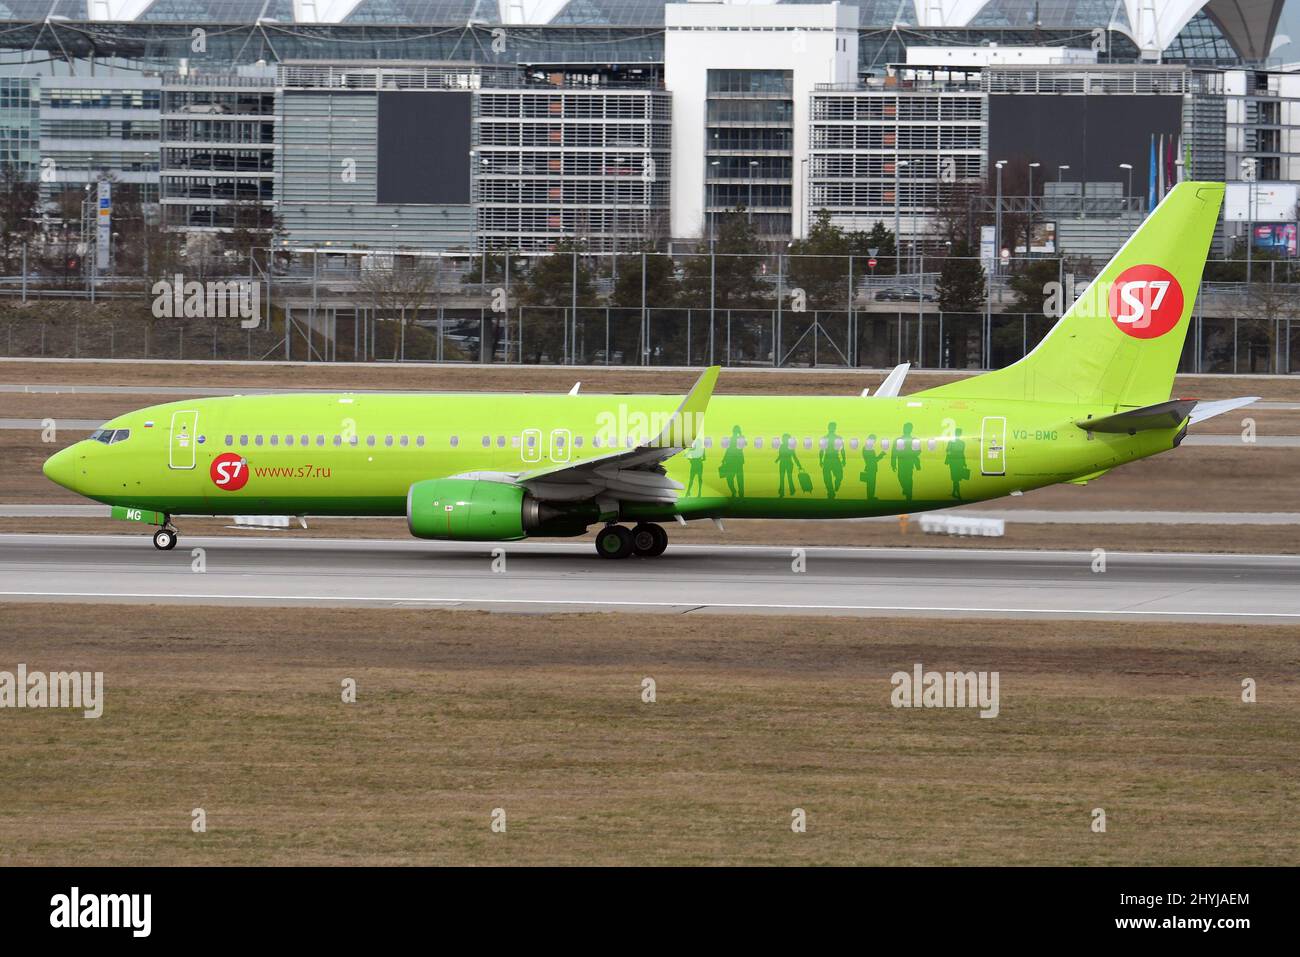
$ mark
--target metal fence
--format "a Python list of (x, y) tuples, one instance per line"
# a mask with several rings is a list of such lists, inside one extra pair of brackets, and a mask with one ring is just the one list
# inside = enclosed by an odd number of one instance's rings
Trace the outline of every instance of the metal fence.
[[(158, 317), (155, 284), (177, 278), (35, 275), (0, 277), (0, 348), (6, 356), (190, 359), (285, 359), (315, 361), (422, 361), (541, 364), (881, 367), (907, 361), (921, 368), (982, 370), (1006, 365), (1030, 351), (1055, 323), (1055, 317), (1015, 309), (1024, 294), (1024, 273), (1058, 285), (1065, 298), (1083, 292), (1095, 267), (1085, 260), (1039, 257), (1002, 264), (982, 286), (974, 309), (942, 309), (940, 281), (945, 264), (978, 262), (919, 253), (897, 257), (683, 254), (584, 255), (578, 250), (546, 256), (342, 253), (318, 250), (290, 255), (260, 251), (235, 279), (256, 284), (260, 316), (258, 328), (244, 330), (235, 319)], [(1300, 316), (1300, 267), (1290, 261), (1256, 260), (1248, 265), (1245, 261), (1216, 261), (1208, 265), (1182, 359), (1182, 372), (1291, 373), (1298, 343), (1292, 320)], [(404, 299), (400, 279), (422, 271), (426, 274)]]

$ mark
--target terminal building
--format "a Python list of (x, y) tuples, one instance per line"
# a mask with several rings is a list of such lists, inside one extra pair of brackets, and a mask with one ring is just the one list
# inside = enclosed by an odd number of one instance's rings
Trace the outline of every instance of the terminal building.
[[(917, 247), (943, 245), (936, 228), (954, 194), (985, 205), (1001, 163), (1005, 200), (1052, 224), (1053, 251), (1101, 256), (1114, 249), (1146, 210), (1156, 141), (1161, 167), (1175, 148), (1180, 175), (1253, 182), (1251, 204), (1262, 184), (1300, 180), (1300, 74), (1289, 72), (1281, 0), (985, 0), (859, 0), (858, 4), (674, 2), (631, 0), (3, 0), (0, 11), (0, 161), (42, 184), (42, 195), (106, 176), (138, 187), (165, 227), (183, 232), (272, 231), (283, 248), (369, 252), (390, 250), (543, 252), (571, 242), (595, 253), (708, 244), (720, 214), (741, 207), (773, 249), (804, 234), (821, 209), (846, 229), (864, 230), (881, 220)], [(1223, 249), (1257, 217), (1239, 212), (1224, 224)]]

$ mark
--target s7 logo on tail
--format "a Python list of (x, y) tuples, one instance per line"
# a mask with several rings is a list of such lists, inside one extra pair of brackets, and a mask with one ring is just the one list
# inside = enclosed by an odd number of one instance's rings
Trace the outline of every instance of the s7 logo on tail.
[(1124, 270), (1111, 285), (1108, 298), (1109, 314), (1115, 325), (1129, 336), (1142, 339), (1158, 338), (1173, 329), (1182, 317), (1185, 302), (1181, 286), (1173, 275), (1161, 267), (1153, 265), (1137, 265)]

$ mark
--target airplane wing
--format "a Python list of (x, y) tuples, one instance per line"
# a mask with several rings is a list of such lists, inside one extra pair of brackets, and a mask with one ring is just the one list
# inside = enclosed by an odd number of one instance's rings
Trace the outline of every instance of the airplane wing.
[(690, 446), (703, 431), (704, 416), (721, 368), (713, 365), (705, 370), (657, 435), (632, 447), (613, 451), (577, 462), (558, 464), (519, 473), (475, 473), (475, 477), (521, 484), (540, 501), (567, 502), (601, 499), (666, 504), (673, 504), (684, 486), (668, 477), (662, 463)]

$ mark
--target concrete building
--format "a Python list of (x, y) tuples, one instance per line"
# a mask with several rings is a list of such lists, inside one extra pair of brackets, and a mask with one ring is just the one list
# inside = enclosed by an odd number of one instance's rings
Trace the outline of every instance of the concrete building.
[(665, 6), (665, 87), (673, 94), (672, 236), (685, 239), (709, 236), (714, 215), (742, 204), (753, 213), (759, 234), (773, 239), (804, 235), (804, 217), (795, 213), (806, 206), (804, 166), (809, 155), (810, 101), (817, 83), (847, 84), (855, 81), (858, 58), (857, 8), (839, 5), (739, 5), (693, 2)]

